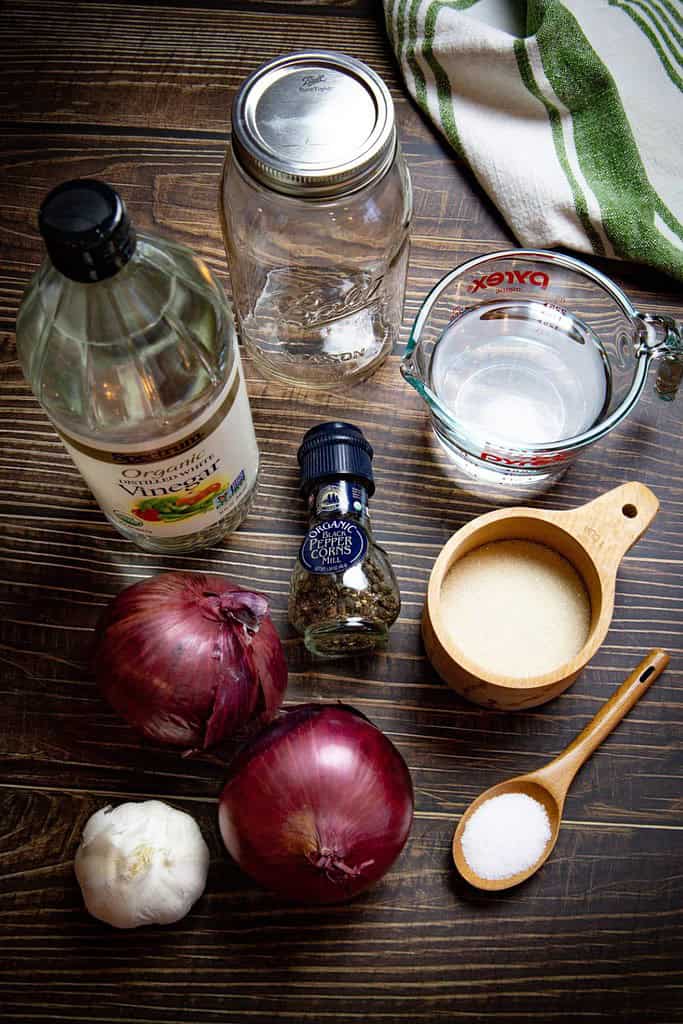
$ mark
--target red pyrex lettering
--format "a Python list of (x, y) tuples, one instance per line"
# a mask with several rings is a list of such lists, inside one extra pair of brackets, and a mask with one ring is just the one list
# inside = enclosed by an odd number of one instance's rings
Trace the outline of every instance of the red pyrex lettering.
[(489, 452), (481, 452), (480, 458), (485, 461), (511, 467), (536, 467), (564, 461), (569, 457), (567, 454), (559, 454), (544, 456), (540, 455), (531, 457), (511, 457), (499, 456)]
[(497, 287), (504, 283), (513, 284), (523, 284), (527, 283), (543, 289), (547, 288), (549, 284), (549, 276), (544, 272), (527, 270), (523, 271), (515, 270), (516, 271), (497, 272), (475, 279), (468, 290), (472, 293), (491, 287)]

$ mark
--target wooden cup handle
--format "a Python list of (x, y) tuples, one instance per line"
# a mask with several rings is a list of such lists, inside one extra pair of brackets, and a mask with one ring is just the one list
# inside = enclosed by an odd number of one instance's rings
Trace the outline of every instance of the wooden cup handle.
[(614, 575), (623, 557), (648, 528), (658, 511), (659, 502), (655, 494), (646, 486), (638, 482), (629, 482), (613, 489), (575, 510), (560, 513), (555, 516), (555, 521), (565, 525), (589, 551), (599, 569), (603, 569), (609, 575)]
[(536, 774), (551, 791), (561, 805), (568, 789), (577, 771), (638, 701), (670, 662), (668, 654), (660, 649), (653, 649), (639, 664), (588, 724), (562, 753)]

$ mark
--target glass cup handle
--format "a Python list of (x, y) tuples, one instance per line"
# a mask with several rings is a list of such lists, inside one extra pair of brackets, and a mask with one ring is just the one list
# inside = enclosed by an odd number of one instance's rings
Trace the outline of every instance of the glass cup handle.
[(671, 317), (664, 315), (638, 314), (640, 321), (644, 324), (647, 334), (644, 342), (650, 358), (659, 360), (658, 373), (655, 385), (656, 392), (662, 399), (670, 401), (674, 399), (683, 378), (683, 333), (680, 325)]

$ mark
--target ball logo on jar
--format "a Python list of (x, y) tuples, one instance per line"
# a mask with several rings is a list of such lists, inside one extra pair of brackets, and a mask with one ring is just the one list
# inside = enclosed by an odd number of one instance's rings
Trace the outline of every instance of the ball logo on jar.
[(323, 73), (306, 75), (301, 79), (301, 83), (299, 87), (299, 92), (309, 92), (322, 93), (331, 92), (332, 85), (325, 85), (327, 76)]

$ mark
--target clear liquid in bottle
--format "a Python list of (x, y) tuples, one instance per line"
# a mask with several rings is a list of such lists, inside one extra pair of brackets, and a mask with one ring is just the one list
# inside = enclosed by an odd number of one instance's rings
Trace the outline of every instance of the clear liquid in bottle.
[(86, 179), (66, 183), (51, 192), (41, 207), (40, 226), (49, 254), (26, 291), (17, 320), (17, 349), (24, 373), (107, 518), (123, 536), (148, 550), (164, 552), (185, 551), (215, 543), (242, 523), (251, 502), (258, 472), (258, 450), (231, 316), (224, 294), (205, 266), (185, 247), (134, 232), (120, 197), (105, 183)]

